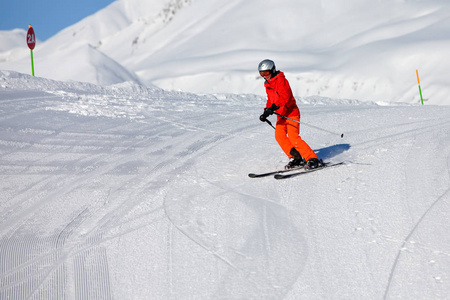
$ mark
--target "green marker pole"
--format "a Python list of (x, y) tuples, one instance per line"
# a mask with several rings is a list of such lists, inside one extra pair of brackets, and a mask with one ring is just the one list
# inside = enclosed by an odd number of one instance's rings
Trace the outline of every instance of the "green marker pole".
[(421, 99), (421, 103), (422, 105), (424, 104), (423, 101), (422, 93), (420, 83), (418, 71), (417, 69), (416, 72), (417, 78), (419, 90)]
[(32, 72), (32, 76), (35, 76), (34, 69), (33, 53), (33, 52), (32, 48), (31, 50), (30, 48), (31, 58), (31, 62)]

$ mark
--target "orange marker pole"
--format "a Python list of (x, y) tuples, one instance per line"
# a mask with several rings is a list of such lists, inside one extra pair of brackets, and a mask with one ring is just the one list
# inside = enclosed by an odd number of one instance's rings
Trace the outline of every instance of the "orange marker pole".
[(417, 78), (419, 90), (421, 99), (421, 103), (422, 105), (424, 104), (423, 101), (422, 93), (420, 83), (418, 71), (417, 69), (416, 72)]

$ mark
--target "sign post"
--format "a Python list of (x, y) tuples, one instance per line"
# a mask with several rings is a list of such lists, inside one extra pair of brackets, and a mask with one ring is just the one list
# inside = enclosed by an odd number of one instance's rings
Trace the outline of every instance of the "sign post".
[(423, 98), (421, 89), (419, 77), (418, 70), (416, 70), (417, 79), (418, 83), (419, 90), (421, 101), (422, 106), (424, 104), (423, 102)]
[(34, 69), (33, 54), (33, 50), (35, 47), (36, 43), (35, 34), (33, 29), (30, 24), (29, 27), (27, 34), (27, 44), (30, 50), (31, 56), (32, 75), (34, 76)]

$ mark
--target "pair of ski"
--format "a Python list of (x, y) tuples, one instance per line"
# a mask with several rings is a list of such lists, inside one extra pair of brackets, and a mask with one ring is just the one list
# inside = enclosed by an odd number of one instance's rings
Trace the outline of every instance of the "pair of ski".
[(297, 168), (272, 171), (264, 173), (250, 173), (247, 175), (251, 178), (256, 178), (265, 177), (273, 175), (275, 179), (285, 179), (294, 177), (321, 170), (326, 168), (338, 166), (344, 164), (344, 162), (335, 163), (331, 163), (327, 162), (322, 164), (324, 165), (317, 168), (311, 169), (307, 169), (302, 166)]

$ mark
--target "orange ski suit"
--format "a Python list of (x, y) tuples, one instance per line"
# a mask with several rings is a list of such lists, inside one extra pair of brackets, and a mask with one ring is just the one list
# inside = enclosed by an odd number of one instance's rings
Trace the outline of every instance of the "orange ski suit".
[[(276, 75), (265, 81), (264, 86), (265, 86), (268, 99), (267, 101), (266, 108), (270, 108), (274, 104), (280, 108), (275, 111), (279, 114), (295, 120), (300, 121), (300, 113), (288, 81), (287, 80), (283, 72), (278, 71)], [(300, 124), (294, 121), (277, 116), (277, 120), (275, 132), (275, 136), (276, 140), (286, 155), (290, 158), (292, 157), (291, 150), (294, 147), (306, 161), (312, 158), (317, 158), (317, 156), (305, 141), (299, 135)]]

